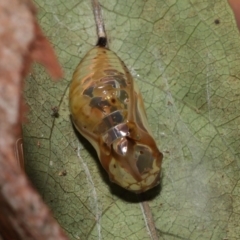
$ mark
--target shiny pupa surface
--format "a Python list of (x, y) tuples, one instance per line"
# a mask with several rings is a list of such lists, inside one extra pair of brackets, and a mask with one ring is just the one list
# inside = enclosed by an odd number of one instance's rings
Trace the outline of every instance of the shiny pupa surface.
[(104, 47), (98, 46), (90, 50), (81, 61), (74, 72), (70, 86), (69, 101), (70, 110), (73, 122), (78, 131), (91, 143), (97, 152), (100, 162), (109, 175), (110, 180), (126, 189), (136, 193), (140, 193), (154, 187), (159, 183), (161, 170), (162, 154), (158, 149), (149, 128), (143, 102), (142, 97), (129, 71), (123, 62), (115, 53)]

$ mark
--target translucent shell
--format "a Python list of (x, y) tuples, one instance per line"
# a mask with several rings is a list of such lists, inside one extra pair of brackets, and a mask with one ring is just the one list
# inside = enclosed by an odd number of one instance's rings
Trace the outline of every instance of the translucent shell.
[(158, 149), (152, 135), (148, 125), (142, 97), (127, 68), (115, 53), (106, 48), (97, 46), (88, 52), (79, 64), (74, 73), (70, 87), (69, 104), (73, 122), (78, 131), (91, 143), (96, 150), (99, 158), (102, 165), (109, 175), (110, 180), (127, 189), (136, 193), (143, 192), (157, 185), (159, 182), (162, 158), (162, 154)]

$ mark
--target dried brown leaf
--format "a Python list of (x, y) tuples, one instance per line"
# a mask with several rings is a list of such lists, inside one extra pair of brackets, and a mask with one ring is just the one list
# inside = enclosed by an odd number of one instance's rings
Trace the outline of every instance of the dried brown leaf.
[(17, 138), (21, 133), (21, 129), (20, 125), (22, 117), (24, 111), (22, 95), (23, 78), (27, 72), (33, 60), (40, 62), (46, 67), (53, 77), (60, 77), (62, 73), (51, 46), (43, 35), (35, 19), (35, 9), (31, 2), (27, 0), (9, 0), (7, 1), (0, 1), (0, 23), (1, 27), (0, 36), (0, 125), (0, 167), (1, 171), (0, 176), (0, 230), (1, 234), (0, 238), (12, 240), (25, 239), (67, 239), (65, 234), (54, 219), (38, 194), (34, 189), (24, 173), (16, 162), (16, 157), (14, 151), (15, 143)]
[(229, 4), (232, 9), (234, 13), (237, 25), (239, 30), (240, 30), (240, 1), (238, 0), (228, 0)]

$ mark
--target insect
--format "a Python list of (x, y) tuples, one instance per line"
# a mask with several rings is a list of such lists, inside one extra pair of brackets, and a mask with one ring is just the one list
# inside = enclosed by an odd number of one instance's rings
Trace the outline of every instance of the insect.
[(100, 162), (109, 175), (110, 180), (124, 188), (136, 193), (144, 192), (153, 187), (159, 184), (160, 179), (161, 165), (163, 155), (158, 149), (148, 125), (146, 114), (142, 97), (128, 69), (123, 62), (115, 53), (108, 49), (108, 44), (100, 9), (98, 1), (92, 0), (98, 35), (98, 41), (96, 47), (90, 50), (80, 62), (73, 75), (70, 86), (69, 97), (69, 104), (72, 120), (76, 128), (93, 146), (97, 152)]

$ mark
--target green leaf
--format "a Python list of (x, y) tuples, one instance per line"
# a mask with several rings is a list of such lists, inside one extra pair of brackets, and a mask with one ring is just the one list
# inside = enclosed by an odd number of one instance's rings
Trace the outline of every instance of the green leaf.
[[(164, 152), (162, 188), (160, 192), (151, 191), (145, 195), (149, 201), (157, 231), (161, 239), (204, 239), (238, 239), (240, 230), (239, 224), (240, 178), (239, 142), (240, 130), (239, 104), (240, 76), (239, 72), (240, 40), (233, 15), (226, 1), (216, 0), (212, 1), (190, 0), (146, 0), (105, 0), (101, 1), (106, 30), (110, 43), (110, 49), (117, 53), (131, 71), (142, 92), (149, 121), (160, 150)], [(68, 89), (73, 71), (86, 52), (94, 46), (97, 40), (95, 24), (90, 1), (35, 0), (39, 10), (39, 21), (44, 31), (54, 46), (65, 72), (65, 79), (54, 84), (41, 66), (35, 65), (26, 82), (25, 95), (29, 108), (28, 123), (24, 125), (24, 143), (27, 173), (54, 214), (71, 239), (151, 239), (148, 232), (137, 196), (111, 183), (98, 161), (95, 151), (83, 138), (77, 139), (70, 122), (68, 106)], [(54, 106), (59, 106), (59, 118), (52, 118), (51, 113)]]

